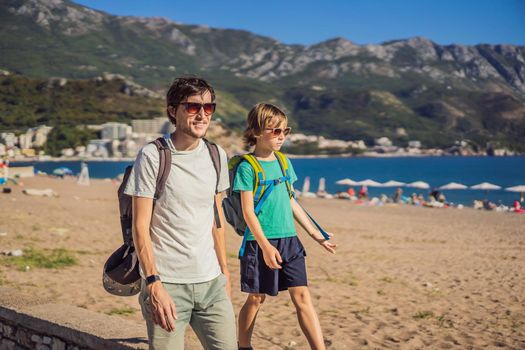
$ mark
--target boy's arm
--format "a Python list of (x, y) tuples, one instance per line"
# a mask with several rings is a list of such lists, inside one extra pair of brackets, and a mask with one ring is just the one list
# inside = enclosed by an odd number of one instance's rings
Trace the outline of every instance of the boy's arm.
[[(304, 210), (296, 201), (293, 197), (290, 200), (293, 213), (295, 219), (299, 224), (309, 235), (313, 239), (320, 244), (328, 251), (332, 253), (336, 253), (335, 252), (336, 245), (332, 243), (325, 239), (319, 230), (312, 224)], [(333, 235), (332, 233), (326, 232), (331, 238)]]
[[(153, 208), (153, 199), (149, 198), (133, 196), (133, 241), (143, 273), (147, 276), (158, 274), (156, 267), (150, 235), (150, 227)], [(175, 304), (160, 281), (156, 281), (148, 285), (148, 289), (151, 305), (151, 309), (153, 321), (165, 330), (169, 332), (175, 329), (174, 319), (177, 319)]]
[(216, 194), (214, 199), (218, 210), (219, 215), (219, 219), (222, 227), (218, 228), (215, 222), (212, 228), (212, 233), (214, 241), (214, 247), (219, 264), (222, 272), (225, 276), (227, 280), (226, 287), (227, 294), (231, 299), (231, 288), (230, 273), (227, 266), (226, 246), (225, 241), (225, 231), (224, 226), (225, 220), (224, 213), (222, 208), (223, 192)]
[(277, 249), (270, 244), (263, 231), (259, 221), (255, 213), (254, 205), (253, 192), (251, 191), (240, 191), (241, 198), (241, 202), (244, 219), (262, 250), (264, 259), (267, 266), (273, 269), (280, 269), (281, 267), (282, 259)]

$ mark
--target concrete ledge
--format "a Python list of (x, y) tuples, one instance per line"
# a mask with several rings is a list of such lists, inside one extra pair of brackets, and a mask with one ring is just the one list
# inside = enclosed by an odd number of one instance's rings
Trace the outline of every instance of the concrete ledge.
[(20, 296), (18, 292), (5, 288), (0, 288), (0, 350), (21, 349), (27, 348), (61, 350), (76, 349), (105, 349), (109, 350), (144, 349), (148, 348), (145, 324), (140, 324), (114, 316), (105, 315), (69, 305), (50, 303), (45, 301)]

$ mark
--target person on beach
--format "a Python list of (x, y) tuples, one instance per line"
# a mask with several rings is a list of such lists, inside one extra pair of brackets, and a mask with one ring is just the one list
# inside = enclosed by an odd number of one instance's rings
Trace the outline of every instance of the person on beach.
[(421, 203), (416, 193), (412, 193), (410, 199), (410, 203), (413, 205), (419, 205), (417, 206), (421, 205)]
[(398, 203), (401, 202), (402, 198), (403, 190), (399, 187), (398, 187), (395, 192), (395, 193), (393, 197), (393, 201), (394, 203)]
[[(205, 349), (230, 350), (237, 349), (235, 316), (230, 298), (230, 275), (227, 265), (224, 231), (215, 221), (225, 222), (221, 204), (222, 194), (229, 186), (229, 182), (226, 153), (219, 146), (220, 172), (218, 177), (208, 148), (203, 139), (210, 124), (210, 120), (215, 110), (215, 91), (205, 80), (194, 77), (177, 78), (167, 92), (167, 112), (169, 120), (176, 125), (176, 130), (166, 140), (172, 155), (171, 168), (163, 194), (153, 203), (159, 164), (159, 153), (155, 145), (149, 144), (141, 149), (135, 162), (125, 193), (133, 196), (133, 238), (140, 263), (143, 280), (139, 301), (147, 326), (150, 349), (184, 349), (184, 333), (188, 324), (192, 327)], [(218, 220), (214, 219), (214, 203), (218, 212)]]
[[(249, 294), (239, 313), (239, 349), (252, 349), (251, 340), (257, 314), (267, 295), (276, 296), (279, 291), (287, 290), (295, 306), (300, 326), (312, 349), (325, 349), (322, 331), (307, 285), (307, 277), (305, 265), (306, 252), (296, 233), (294, 218), (314, 240), (330, 253), (335, 253), (336, 245), (326, 240), (310, 221), (305, 212), (294, 198), (290, 198), (285, 182), (280, 182), (266, 199), (259, 214), (255, 215), (253, 194), (255, 174), (252, 166), (247, 162), (242, 162), (238, 167), (232, 190), (240, 192), (243, 215), (248, 227), (245, 250), (240, 258), (241, 272), (241, 291)], [(277, 106), (262, 103), (256, 105), (249, 113), (244, 138), (248, 145), (255, 146), (254, 155), (260, 163), (267, 179), (280, 178), (284, 175), (274, 152), (279, 151), (291, 129), (287, 125), (287, 117)], [(296, 181), (297, 177), (288, 159), (290, 184)]]
[(358, 193), (358, 198), (363, 200), (367, 200), (368, 198), (368, 191), (367, 186), (362, 186)]

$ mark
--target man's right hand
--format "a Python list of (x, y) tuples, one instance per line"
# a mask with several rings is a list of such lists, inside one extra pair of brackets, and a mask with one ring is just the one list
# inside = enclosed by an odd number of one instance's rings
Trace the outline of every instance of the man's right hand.
[(269, 268), (274, 269), (281, 269), (282, 259), (278, 250), (273, 246), (269, 244), (267, 247), (263, 248), (263, 257), (266, 264)]
[(148, 289), (150, 301), (152, 318), (154, 323), (160, 326), (166, 331), (171, 332), (175, 330), (176, 308), (175, 304), (170, 296), (160, 281), (156, 281), (148, 286)]

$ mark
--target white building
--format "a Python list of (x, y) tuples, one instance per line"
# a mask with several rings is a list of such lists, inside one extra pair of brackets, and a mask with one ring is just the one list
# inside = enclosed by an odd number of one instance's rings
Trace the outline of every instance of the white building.
[(123, 140), (128, 138), (131, 136), (132, 130), (131, 126), (123, 123), (110, 122), (102, 124), (101, 137), (102, 139), (115, 140)]
[(408, 146), (410, 148), (414, 148), (418, 149), (421, 148), (421, 142), (416, 140), (412, 141), (409, 141)]
[(32, 130), (30, 129), (28, 129), (26, 133), (19, 136), (19, 147), (22, 149), (27, 149), (32, 148), (32, 142), (34, 134)]
[(118, 140), (112, 140), (109, 144), (109, 146), (110, 156), (115, 157), (122, 157), (121, 146), (121, 142)]
[(61, 152), (62, 156), (66, 157), (70, 157), (74, 156), (75, 152), (75, 150), (71, 148), (65, 148), (67, 149), (62, 149)]
[(86, 155), (86, 146), (78, 146), (76, 147), (75, 148), (75, 153), (80, 157), (85, 157)]
[(165, 134), (172, 133), (175, 129), (172, 123), (165, 117), (159, 117), (152, 119), (140, 119), (132, 120), (132, 128), (134, 133), (145, 134)]
[(135, 157), (137, 154), (139, 149), (139, 145), (133, 140), (126, 140), (121, 143), (121, 151), (124, 156), (129, 157)]
[(323, 148), (339, 148), (343, 149), (348, 147), (348, 143), (346, 141), (340, 140), (325, 139), (324, 137), (320, 137), (318, 143), (318, 147), (322, 149)]
[(364, 150), (368, 148), (363, 140), (358, 140), (356, 141), (349, 141), (348, 143), (349, 147), (356, 149), (359, 149)]
[(109, 151), (108, 147), (111, 141), (112, 140), (102, 139), (97, 139), (93, 140), (90, 140), (89, 144), (87, 146), (86, 153), (91, 156), (98, 157), (106, 158), (109, 157)]
[(307, 135), (299, 133), (292, 133), (286, 139), (293, 143), (300, 142), (317, 143), (319, 138), (317, 137), (319, 136), (311, 135)]
[(378, 146), (384, 147), (388, 147), (392, 146), (392, 142), (389, 138), (385, 137), (382, 137), (375, 140), (375, 144)]
[(12, 148), (16, 145), (17, 141), (17, 138), (14, 133), (4, 132), (0, 134), (0, 140), (8, 149)]
[(47, 141), (48, 134), (50, 133), (53, 128), (45, 125), (43, 125), (32, 129), (34, 133), (32, 143), (33, 143), (32, 147), (43, 147), (44, 145)]

